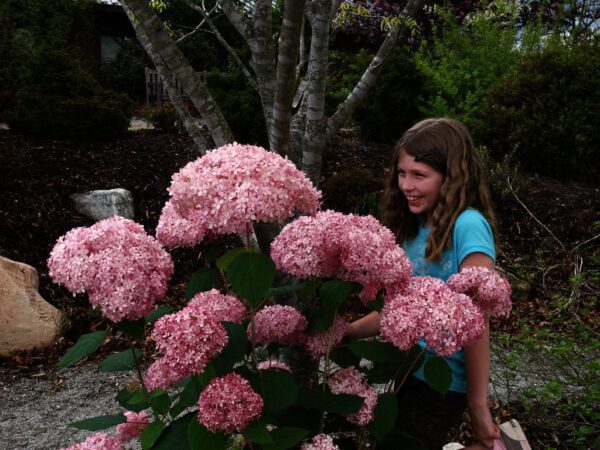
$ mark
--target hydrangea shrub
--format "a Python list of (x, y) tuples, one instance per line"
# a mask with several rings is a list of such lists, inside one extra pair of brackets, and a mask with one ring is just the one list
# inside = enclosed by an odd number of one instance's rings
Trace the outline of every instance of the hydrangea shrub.
[[(141, 226), (122, 218), (107, 219), (90, 227), (74, 229), (58, 240), (49, 260), (51, 277), (75, 293), (87, 293), (92, 303), (132, 341), (132, 349), (110, 356), (100, 364), (100, 371), (133, 370), (139, 380), (117, 394), (116, 400), (125, 412), (78, 421), (70, 425), (94, 431), (116, 426), (116, 437), (99, 432), (71, 449), (121, 449), (126, 441), (139, 438), (142, 448), (229, 448), (235, 441), (244, 448), (336, 449), (340, 422), (356, 429), (356, 436), (379, 444), (392, 429), (398, 411), (392, 383), (416, 368), (423, 355), (417, 344), (421, 338), (440, 355), (448, 355), (482, 335), (485, 314), (507, 314), (510, 293), (494, 271), (464, 270), (447, 284), (427, 277), (411, 277), (412, 266), (390, 232), (374, 218), (318, 210), (320, 194), (288, 160), (258, 147), (230, 144), (211, 152), (175, 173), (157, 231), (158, 240), (146, 234)], [(170, 258), (160, 243), (168, 247), (181, 245), (198, 246), (205, 254), (204, 265), (192, 276), (181, 308), (157, 304), (167, 292), (167, 283), (174, 269)], [(272, 243), (270, 256), (257, 251), (248, 239), (245, 247), (209, 257), (209, 240), (223, 233), (247, 233), (256, 222), (290, 222)], [(381, 313), (382, 340), (343, 342), (347, 324), (344, 314), (352, 296)], [(67, 367), (99, 348), (108, 331), (97, 331), (81, 337), (60, 363)], [(442, 358), (430, 358), (426, 372), (435, 374), (429, 382), (441, 393), (449, 388), (448, 367)], [(154, 352), (144, 355), (134, 344), (149, 338), (154, 342)], [(371, 361), (371, 365), (360, 364), (362, 358)]]

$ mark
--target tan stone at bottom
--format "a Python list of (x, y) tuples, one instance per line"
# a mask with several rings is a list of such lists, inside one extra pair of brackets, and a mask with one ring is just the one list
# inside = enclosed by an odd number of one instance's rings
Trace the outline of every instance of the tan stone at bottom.
[(38, 292), (39, 280), (36, 269), (26, 264), (13, 261), (0, 256), (0, 356), (9, 356), (15, 352), (48, 346), (54, 342), (60, 334), (63, 322), (63, 316), (62, 312), (44, 300)]

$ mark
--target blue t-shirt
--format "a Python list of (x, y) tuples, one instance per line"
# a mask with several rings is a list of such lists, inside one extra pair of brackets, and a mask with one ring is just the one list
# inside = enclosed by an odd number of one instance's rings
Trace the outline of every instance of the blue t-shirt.
[[(437, 260), (428, 263), (425, 258), (425, 251), (431, 228), (420, 226), (417, 236), (412, 240), (403, 242), (402, 246), (413, 265), (413, 276), (430, 276), (446, 281), (451, 275), (459, 272), (459, 267), (463, 260), (471, 253), (479, 252), (488, 255), (495, 263), (495, 249), (493, 235), (490, 225), (483, 215), (475, 209), (469, 208), (458, 216), (454, 226), (452, 244), (450, 248), (445, 249)], [(462, 349), (451, 356), (444, 358), (452, 370), (453, 380), (449, 390), (466, 393), (466, 377), (464, 355), (464, 350)], [(425, 362), (436, 353), (432, 350), (426, 349), (424, 363), (413, 375), (426, 382), (423, 370)], [(425, 344), (422, 339), (419, 344), (425, 348)]]

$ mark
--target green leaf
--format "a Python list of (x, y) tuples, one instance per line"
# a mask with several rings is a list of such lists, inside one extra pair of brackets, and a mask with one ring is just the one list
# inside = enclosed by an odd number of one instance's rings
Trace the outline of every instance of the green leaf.
[(310, 434), (309, 430), (301, 428), (289, 427), (278, 427), (270, 433), (273, 440), (273, 444), (264, 445), (264, 450), (282, 450), (295, 447)]
[(261, 393), (263, 398), (266, 411), (275, 411), (283, 409), (291, 405), (296, 401), (298, 394), (298, 386), (294, 377), (288, 372), (277, 370), (266, 370), (260, 371), (261, 379)]
[[(135, 367), (135, 360), (140, 358), (141, 354), (140, 350), (136, 348), (123, 351), (109, 356), (104, 360), (100, 363), (99, 368), (100, 372), (113, 372), (118, 371), (133, 370)], [(133, 352), (135, 352), (135, 359), (133, 353)]]
[(310, 300), (315, 294), (321, 285), (323, 283), (319, 280), (314, 279), (306, 282), (304, 287), (298, 292), (298, 299), (302, 302), (306, 302)]
[(268, 444), (273, 443), (273, 439), (267, 429), (265, 424), (261, 422), (254, 422), (249, 425), (243, 430), (243, 434), (245, 437), (253, 442), (260, 444)]
[(216, 243), (207, 244), (202, 246), (200, 250), (206, 264), (211, 264), (215, 263), (218, 259), (222, 251), (221, 246)]
[(212, 363), (218, 375), (223, 375), (231, 371), (235, 363), (236, 363), (243, 359), (247, 352), (249, 346), (245, 327), (238, 324), (227, 322), (222, 322), (228, 334), (228, 343), (226, 346), (217, 357), (213, 359)]
[(430, 386), (437, 391), (443, 396), (445, 396), (452, 382), (453, 377), (451, 368), (445, 360), (441, 357), (432, 357), (425, 363), (424, 370), (424, 375)]
[(170, 413), (171, 417), (175, 418), (176, 417), (189, 407), (196, 405), (198, 403), (198, 399), (202, 389), (202, 387), (196, 376), (189, 377), (189, 381), (181, 392), (178, 399), (177, 403), (171, 408)]
[(126, 417), (122, 414), (118, 414), (116, 415), (107, 415), (99, 416), (70, 423), (68, 426), (79, 429), (91, 431), (96, 431), (105, 429), (123, 423), (127, 421)]
[[(139, 391), (130, 392), (127, 388), (123, 388), (117, 393), (116, 398), (117, 402), (124, 408), (138, 413), (143, 410), (148, 408), (149, 404), (145, 400), (143, 394)], [(142, 401), (137, 401), (139, 393), (143, 395), (141, 397)]]
[(225, 435), (221, 433), (213, 433), (200, 424), (195, 420), (189, 421), (187, 432), (189, 447), (192, 450), (225, 450), (227, 447), (227, 439)]
[(245, 247), (236, 248), (226, 253), (219, 258), (216, 262), (217, 267), (222, 271), (225, 272), (227, 271), (229, 266), (234, 259), (239, 255), (243, 253), (253, 252)]
[(168, 393), (160, 389), (157, 389), (150, 394), (150, 405), (153, 411), (158, 415), (162, 415), (166, 414), (169, 410), (171, 403)]
[(166, 426), (162, 421), (156, 420), (148, 425), (142, 432), (140, 436), (140, 440), (141, 444), (143, 450), (146, 450), (152, 448), (154, 444), (160, 436)]
[(126, 334), (136, 340), (142, 341), (144, 337), (144, 330), (145, 322), (144, 318), (136, 320), (123, 320), (118, 323), (118, 328)]
[(187, 285), (185, 295), (187, 300), (193, 298), (197, 293), (211, 290), (214, 287), (217, 276), (215, 271), (206, 267), (198, 269), (191, 277)]
[(330, 359), (338, 365), (343, 368), (354, 366), (358, 367), (360, 363), (361, 358), (353, 353), (347, 346), (342, 346), (333, 348), (330, 352)]
[(398, 412), (398, 404), (395, 394), (390, 393), (379, 394), (377, 404), (375, 408), (373, 422), (369, 425), (369, 429), (378, 443), (382, 441), (389, 432), (394, 428)]
[(98, 331), (91, 333), (82, 335), (78, 340), (76, 344), (68, 350), (63, 358), (59, 361), (59, 366), (65, 368), (71, 366), (80, 360), (96, 351), (102, 344), (107, 334), (106, 330)]
[(275, 263), (266, 255), (259, 253), (243, 252), (236, 256), (234, 260), (229, 264), (227, 271), (227, 277), (233, 289), (238, 295), (246, 300), (253, 306), (257, 306), (260, 301), (265, 297), (275, 278), (276, 272)]
[(145, 319), (146, 324), (149, 324), (162, 317), (166, 315), (170, 314), (176, 310), (175, 308), (168, 305), (161, 305), (156, 309), (146, 316)]
[(270, 288), (267, 292), (266, 297), (272, 297), (290, 294), (305, 289), (309, 286), (309, 282), (302, 282), (304, 283), (299, 283), (291, 285), (282, 286)]
[(193, 411), (170, 423), (163, 431), (158, 439), (152, 448), (154, 450), (188, 450), (189, 448), (187, 431), (190, 423), (197, 421), (197, 412)]
[(407, 355), (392, 344), (387, 342), (358, 340), (350, 343), (348, 348), (356, 355), (371, 361), (375, 362), (396, 363), (400, 363), (404, 361)]
[(341, 306), (351, 293), (355, 292), (357, 289), (357, 284), (360, 287), (357, 283), (339, 280), (330, 280), (322, 284), (319, 290), (319, 297), (322, 305), (326, 311), (333, 312)]
[(217, 376), (216, 370), (213, 364), (208, 364), (205, 368), (205, 370), (199, 375), (198, 376), (198, 380), (202, 388), (207, 386), (210, 381)]
[(345, 394), (339, 394), (337, 395), (330, 392), (312, 390), (314, 391), (304, 390), (304, 389), (299, 392), (297, 403), (301, 406), (309, 409), (313, 409), (346, 415), (351, 414), (358, 411), (363, 403), (363, 399), (357, 396)]

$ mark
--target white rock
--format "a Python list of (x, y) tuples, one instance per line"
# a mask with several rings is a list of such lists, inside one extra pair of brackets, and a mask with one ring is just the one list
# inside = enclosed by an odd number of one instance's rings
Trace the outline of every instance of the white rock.
[(134, 216), (133, 195), (127, 190), (118, 188), (109, 190), (98, 190), (75, 194), (69, 196), (74, 203), (77, 211), (97, 221), (109, 218), (117, 215), (129, 219), (133, 220)]
[(63, 314), (56, 308), (45, 301), (38, 293), (39, 281), (37, 271), (33, 267), (0, 256), (0, 356), (8, 356), (15, 352), (48, 346), (53, 343), (60, 334), (63, 322)]

